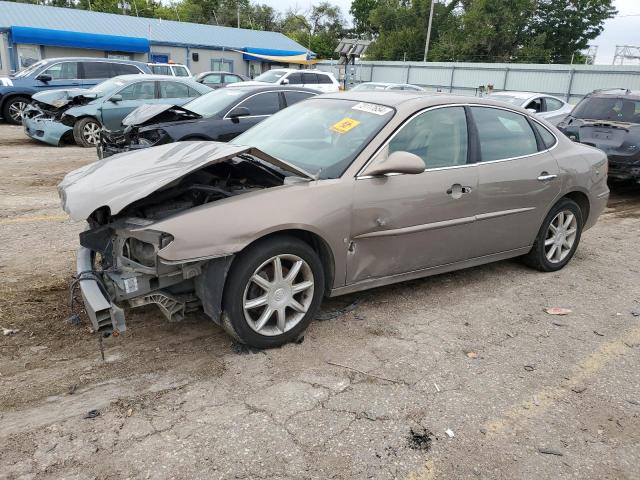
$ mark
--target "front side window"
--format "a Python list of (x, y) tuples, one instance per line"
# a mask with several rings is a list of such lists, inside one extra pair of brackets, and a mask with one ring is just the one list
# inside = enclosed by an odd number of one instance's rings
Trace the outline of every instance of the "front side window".
[(247, 108), (249, 111), (251, 116), (266, 115), (272, 115), (280, 109), (279, 96), (278, 92), (269, 92), (258, 94), (241, 103), (239, 106)]
[(159, 98), (189, 98), (189, 87), (185, 84), (177, 82), (165, 81), (161, 81), (159, 84)]
[(545, 97), (546, 111), (553, 111), (561, 109), (563, 106), (563, 102), (557, 99), (550, 97)]
[(311, 98), (285, 109), (261, 122), (234, 139), (233, 144), (252, 146), (274, 157), (288, 162), (310, 173), (317, 174), (319, 179), (339, 178), (359, 154), (389, 121), (394, 116), (394, 109), (386, 106), (343, 99), (325, 99)]
[(402, 128), (389, 143), (389, 153), (396, 151), (406, 151), (422, 157), (426, 168), (440, 168), (467, 164), (468, 141), (466, 115), (463, 107), (447, 107), (427, 111), (418, 115), (405, 124)]
[(535, 135), (527, 119), (522, 115), (512, 112), (495, 108), (481, 107), (471, 107), (474, 121), (478, 132), (480, 147), (481, 161), (491, 161), (518, 157), (536, 153), (538, 149)]
[(122, 89), (119, 93), (122, 97), (123, 100), (130, 100), (151, 99), (155, 99), (155, 82), (151, 81), (144, 82), (138, 82), (130, 85)]
[(50, 75), (53, 80), (64, 79), (78, 79), (78, 62), (63, 62), (54, 65), (43, 72), (46, 75)]

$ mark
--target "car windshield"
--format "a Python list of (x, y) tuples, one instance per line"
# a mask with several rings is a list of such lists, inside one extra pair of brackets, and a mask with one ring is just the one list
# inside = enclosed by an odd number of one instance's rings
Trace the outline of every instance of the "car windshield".
[(94, 93), (96, 93), (99, 98), (110, 92), (124, 86), (127, 82), (121, 79), (117, 78), (111, 78), (100, 83), (94, 86), (89, 90)]
[(383, 84), (371, 83), (362, 83), (352, 88), (352, 91), (364, 91), (381, 90), (385, 90), (387, 86), (387, 85)]
[(277, 83), (282, 77), (286, 75), (287, 71), (277, 70), (270, 70), (256, 77), (254, 81), (258, 81), (268, 83)]
[(640, 99), (636, 99), (620, 97), (589, 97), (582, 100), (575, 108), (571, 115), (576, 118), (582, 119), (601, 120), (608, 120), (631, 123), (640, 123)]
[(193, 100), (184, 105), (185, 108), (206, 118), (225, 112), (243, 96), (247, 93), (241, 89), (220, 89), (212, 91)]
[(233, 143), (257, 148), (270, 155), (294, 165), (323, 179), (339, 178), (354, 159), (392, 117), (395, 109), (380, 105), (341, 99), (309, 99), (287, 108), (263, 121), (236, 138)]
[(522, 105), (524, 99), (520, 97), (510, 95), (500, 94), (491, 94), (488, 98), (498, 101), (507, 103), (518, 106)]
[(29, 75), (40, 68), (46, 64), (46, 61), (42, 60), (41, 60), (22, 70), (17, 73), (12, 77), (15, 78), (21, 78)]

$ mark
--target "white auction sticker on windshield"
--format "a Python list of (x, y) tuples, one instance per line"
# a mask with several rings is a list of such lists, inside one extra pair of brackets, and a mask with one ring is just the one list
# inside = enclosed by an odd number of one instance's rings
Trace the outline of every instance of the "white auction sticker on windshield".
[(359, 103), (352, 107), (353, 110), (356, 110), (374, 114), (377, 115), (384, 115), (392, 111), (392, 109), (388, 107), (380, 105), (368, 103)]

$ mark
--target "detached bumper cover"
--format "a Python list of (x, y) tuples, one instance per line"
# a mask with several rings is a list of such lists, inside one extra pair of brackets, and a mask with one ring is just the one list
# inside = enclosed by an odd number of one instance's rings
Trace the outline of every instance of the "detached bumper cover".
[(80, 279), (79, 285), (85, 308), (95, 331), (103, 329), (110, 329), (121, 332), (125, 331), (126, 327), (124, 311), (110, 300), (104, 293), (96, 279), (82, 273), (92, 271), (91, 251), (84, 247), (80, 247), (77, 253), (77, 272)]
[(59, 145), (65, 134), (69, 133), (72, 129), (72, 127), (67, 126), (53, 119), (37, 117), (35, 118), (23, 118), (23, 127), (26, 135), (36, 140), (55, 146)]

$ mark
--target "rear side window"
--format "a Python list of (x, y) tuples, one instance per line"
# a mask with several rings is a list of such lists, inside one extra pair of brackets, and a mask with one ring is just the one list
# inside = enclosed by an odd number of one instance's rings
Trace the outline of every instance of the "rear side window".
[(389, 144), (389, 152), (406, 151), (422, 157), (426, 168), (440, 168), (466, 164), (468, 144), (466, 116), (463, 107), (447, 107), (427, 111), (415, 117), (403, 126)]
[(235, 83), (243, 81), (241, 78), (235, 75), (225, 74), (225, 82), (228, 83)]
[(318, 83), (323, 84), (333, 84), (333, 82), (330, 76), (325, 74), (317, 74)]
[(222, 74), (209, 74), (211, 75), (207, 75), (203, 80), (204, 85), (217, 85), (221, 83), (222, 83)]
[(303, 84), (303, 82), (302, 73), (293, 73), (286, 77), (289, 82), (290, 85), (298, 85)]
[(473, 116), (479, 137), (481, 156), (482, 162), (518, 157), (536, 153), (538, 149), (535, 135), (527, 119), (522, 115), (512, 112), (495, 108), (479, 107), (471, 107)]
[(293, 91), (285, 91), (284, 93), (285, 99), (287, 106), (293, 105), (293, 104), (310, 97), (314, 95), (310, 94), (312, 93)]
[(563, 102), (557, 99), (549, 97), (545, 97), (546, 111), (554, 111), (559, 109), (563, 107)]
[(131, 74), (140, 74), (141, 72), (135, 65), (116, 63), (111, 63), (112, 76), (126, 75)]
[(161, 81), (159, 84), (159, 98), (189, 98), (189, 87), (185, 84), (177, 82), (165, 81)]
[(155, 99), (155, 82), (151, 81), (145, 81), (143, 82), (138, 82), (130, 85), (122, 89), (119, 93), (122, 96), (123, 100), (128, 100)]
[(105, 79), (113, 77), (112, 73), (111, 64), (104, 62), (83, 62), (82, 64), (84, 72), (84, 78), (89, 79)]
[(150, 67), (153, 74), (164, 75), (172, 75), (169, 66), (155, 65), (153, 65)]
[(174, 72), (175, 76), (180, 77), (186, 77), (190, 76), (188, 71), (187, 70), (184, 66), (175, 66), (175, 65), (172, 67)]
[(54, 65), (46, 70), (43, 74), (50, 75), (53, 80), (64, 79), (79, 79), (78, 70), (78, 62), (63, 62)]
[(554, 135), (541, 125), (537, 123), (532, 122), (534, 126), (538, 132), (541, 138), (546, 149), (551, 148), (556, 143), (556, 139)]
[(239, 106), (247, 108), (249, 111), (251, 116), (264, 115), (270, 115), (276, 112), (280, 109), (279, 98), (279, 94), (276, 92), (266, 92), (254, 96), (241, 103)]
[(303, 83), (306, 84), (318, 84), (318, 76), (314, 73), (304, 73), (302, 74), (303, 78)]

